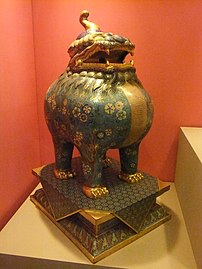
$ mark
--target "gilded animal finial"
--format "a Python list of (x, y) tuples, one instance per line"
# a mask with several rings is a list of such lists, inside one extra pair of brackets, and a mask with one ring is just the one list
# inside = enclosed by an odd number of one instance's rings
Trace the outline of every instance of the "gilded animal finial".
[(89, 19), (87, 19), (89, 16), (89, 12), (87, 10), (83, 10), (80, 15), (80, 16), (79, 20), (82, 25), (83, 25), (86, 30), (87, 32), (87, 30), (91, 30), (95, 31), (100, 30), (100, 27), (94, 23), (87, 20)]

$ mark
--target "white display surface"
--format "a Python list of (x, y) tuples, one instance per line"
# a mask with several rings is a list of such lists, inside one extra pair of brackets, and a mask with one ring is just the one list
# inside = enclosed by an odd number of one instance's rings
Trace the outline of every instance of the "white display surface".
[[(178, 200), (174, 184), (172, 182), (170, 190), (157, 199), (171, 210), (172, 218), (171, 220), (134, 242), (97, 263), (97, 265), (126, 268), (141, 269), (193, 269), (197, 268), (182, 214)], [(41, 212), (35, 206), (28, 198), (0, 233), (0, 253), (17, 255), (55, 260), (88, 264), (92, 264), (90, 262), (74, 244)]]

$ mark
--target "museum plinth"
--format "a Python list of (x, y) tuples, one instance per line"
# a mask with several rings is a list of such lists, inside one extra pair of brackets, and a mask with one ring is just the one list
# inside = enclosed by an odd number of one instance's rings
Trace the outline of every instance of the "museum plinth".
[(152, 176), (142, 172), (143, 179), (133, 185), (120, 180), (117, 176), (120, 170), (119, 162), (112, 159), (110, 167), (103, 169), (103, 176), (102, 183), (109, 191), (109, 195), (93, 200), (85, 196), (82, 191), (83, 177), (81, 166), (81, 159), (78, 157), (73, 159), (72, 165), (77, 175), (75, 178), (67, 180), (60, 180), (56, 179), (53, 172), (54, 164), (47, 165), (33, 170), (33, 174), (38, 177), (43, 187), (36, 191), (31, 197), (32, 202), (83, 252), (88, 257), (93, 264), (137, 239), (160, 225), (170, 219), (170, 215), (165, 207), (156, 203), (156, 198), (170, 189), (169, 184), (161, 182)]

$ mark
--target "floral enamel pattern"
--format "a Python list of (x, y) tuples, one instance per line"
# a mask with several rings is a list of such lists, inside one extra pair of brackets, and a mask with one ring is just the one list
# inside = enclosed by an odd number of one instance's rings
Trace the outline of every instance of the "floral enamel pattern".
[[(80, 77), (73, 74), (72, 79), (73, 82), (68, 90), (68, 95), (64, 93), (64, 98), (61, 98), (61, 91), (59, 87), (53, 92), (49, 89), (49, 94), (47, 98), (47, 103), (49, 107), (50, 111), (47, 115), (47, 123), (49, 118), (48, 114), (54, 111), (54, 128), (60, 136), (63, 136), (67, 139), (72, 141), (77, 148), (89, 148), (90, 144), (96, 145), (97, 142), (101, 148), (106, 148), (115, 147), (123, 141), (129, 132), (130, 128), (130, 115), (131, 113), (128, 101), (122, 91), (116, 90), (116, 94), (112, 95), (108, 95), (104, 92), (102, 93), (98, 91), (92, 94), (88, 89), (91, 80), (87, 77), (84, 85), (82, 85), (82, 93), (74, 90), (79, 83)], [(64, 85), (63, 81), (67, 79), (65, 75), (64, 79), (60, 78), (60, 84)], [(85, 88), (87, 92), (83, 92)], [(121, 121), (125, 121), (124, 125)]]
[(56, 98), (55, 100), (56, 96), (54, 93), (49, 97), (48, 98), (47, 100), (50, 105), (50, 107), (53, 111), (56, 107)]
[(111, 103), (106, 104), (104, 108), (105, 113), (110, 114), (108, 115), (112, 115), (115, 111), (116, 112), (116, 116), (118, 120), (122, 120), (126, 119), (127, 115), (126, 116), (126, 111), (123, 110), (124, 106), (123, 102), (121, 101), (117, 101), (115, 104)]
[(75, 135), (74, 137), (73, 135), (73, 141), (76, 146), (80, 147), (82, 143), (83, 138), (83, 134), (84, 133), (80, 132), (77, 131)]
[(91, 174), (91, 167), (88, 165), (83, 163), (83, 171), (84, 175), (88, 175)]

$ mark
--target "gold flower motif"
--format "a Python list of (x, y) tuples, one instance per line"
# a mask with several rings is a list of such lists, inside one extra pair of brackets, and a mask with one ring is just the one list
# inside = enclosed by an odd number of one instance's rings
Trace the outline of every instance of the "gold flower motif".
[(109, 103), (105, 105), (104, 109), (106, 113), (110, 115), (114, 113), (115, 109), (115, 106), (111, 103)]
[(101, 131), (102, 132), (98, 132), (97, 135), (97, 136), (99, 139), (103, 139), (105, 137), (105, 133)]
[(67, 111), (66, 107), (62, 107), (61, 111), (64, 116), (67, 112)]
[(76, 106), (76, 108), (75, 106), (72, 112), (74, 116), (75, 117), (79, 117), (81, 113), (81, 109), (80, 108)]
[(111, 136), (112, 134), (112, 129), (106, 129), (105, 132), (106, 136)]
[(80, 146), (81, 146), (82, 143), (81, 142), (83, 139), (83, 133), (78, 131), (77, 131), (74, 137), (73, 136), (73, 141), (75, 145)]
[(132, 163), (130, 164), (131, 168), (136, 168), (137, 164), (136, 166), (136, 163)]
[(120, 120), (126, 119), (126, 111), (121, 110), (117, 112), (116, 115), (119, 121)]
[(50, 105), (53, 111), (56, 107), (56, 102), (55, 98), (56, 98), (55, 94), (54, 94), (47, 99), (47, 100)]
[(83, 140), (83, 133), (82, 132), (78, 132), (77, 130), (75, 137), (80, 140)]
[(83, 112), (86, 114), (90, 114), (90, 113), (92, 109), (92, 107), (87, 105), (86, 104), (83, 108)]
[(87, 175), (91, 173), (91, 171), (92, 171), (90, 166), (88, 165), (83, 164), (83, 171), (84, 175)]
[(118, 110), (122, 110), (124, 106), (123, 102), (119, 101), (118, 100), (115, 104), (115, 108)]
[(82, 122), (86, 122), (88, 118), (86, 114), (82, 113), (79, 118)]
[(54, 93), (52, 96), (48, 97), (48, 100), (47, 98), (48, 103), (52, 103), (50, 102), (55, 101), (55, 97), (56, 97)]

